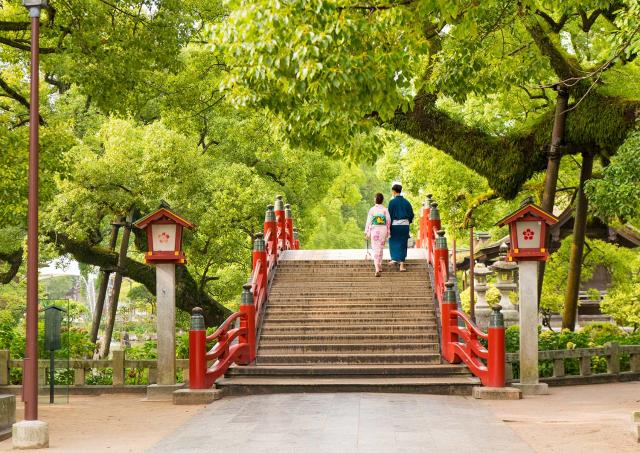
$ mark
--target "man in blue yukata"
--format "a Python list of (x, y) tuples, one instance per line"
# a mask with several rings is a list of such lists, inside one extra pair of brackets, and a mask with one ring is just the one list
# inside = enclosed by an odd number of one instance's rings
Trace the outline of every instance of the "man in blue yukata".
[(409, 237), (409, 229), (414, 217), (412, 206), (402, 195), (402, 187), (399, 183), (392, 186), (392, 193), (393, 199), (389, 202), (388, 209), (391, 220), (391, 228), (389, 242), (389, 246), (391, 259), (390, 264), (400, 263), (400, 272), (406, 271), (405, 262), (407, 254), (407, 245)]

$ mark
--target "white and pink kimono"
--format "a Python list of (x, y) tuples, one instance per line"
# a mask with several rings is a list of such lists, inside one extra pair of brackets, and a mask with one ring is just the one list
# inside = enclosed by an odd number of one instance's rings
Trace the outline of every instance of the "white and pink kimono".
[(365, 230), (366, 237), (371, 240), (375, 268), (376, 272), (380, 272), (385, 244), (390, 232), (391, 219), (388, 210), (382, 205), (376, 204), (369, 210)]

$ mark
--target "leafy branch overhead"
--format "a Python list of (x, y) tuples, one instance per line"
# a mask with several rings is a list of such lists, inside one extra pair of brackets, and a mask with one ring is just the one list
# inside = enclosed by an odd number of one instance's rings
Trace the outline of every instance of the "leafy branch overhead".
[[(357, 2), (304, 0), (286, 2), (229, 0), (229, 20), (211, 27), (212, 49), (223, 54), (230, 67), (221, 88), (229, 91), (236, 104), (268, 108), (283, 119), (293, 142), (331, 149), (335, 154), (369, 158), (379, 153), (379, 143), (359, 139), (364, 134), (375, 134), (378, 127), (393, 128), (439, 148), (487, 178), (492, 188), (502, 195), (512, 198), (532, 174), (546, 167), (546, 148), (550, 141), (553, 107), (549, 100), (551, 88), (563, 84), (571, 96), (565, 153), (578, 153), (586, 149), (607, 157), (615, 154), (640, 113), (640, 97), (624, 91), (624, 77), (637, 76), (639, 10), (638, 1), (560, 2), (517, 1), (439, 2), (430, 0)], [(492, 118), (480, 123), (471, 118), (469, 103), (480, 97), (493, 111)]]

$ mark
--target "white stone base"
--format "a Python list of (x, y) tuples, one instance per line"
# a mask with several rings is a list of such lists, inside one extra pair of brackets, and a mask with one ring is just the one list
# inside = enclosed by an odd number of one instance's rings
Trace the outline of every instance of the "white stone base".
[(473, 398), (477, 399), (500, 400), (518, 400), (522, 398), (522, 392), (518, 389), (511, 387), (473, 387), (472, 392)]
[(185, 384), (162, 385), (160, 384), (153, 384), (148, 386), (147, 387), (147, 396), (146, 401), (173, 401), (173, 394), (175, 391), (183, 388)]
[(523, 396), (532, 395), (545, 395), (549, 394), (548, 384), (544, 383), (528, 384), (523, 384), (518, 382), (516, 383), (512, 383), (512, 386), (516, 388), (521, 390)]
[(25, 420), (13, 424), (12, 433), (13, 449), (26, 449), (49, 448), (49, 440), (48, 423), (38, 420)]

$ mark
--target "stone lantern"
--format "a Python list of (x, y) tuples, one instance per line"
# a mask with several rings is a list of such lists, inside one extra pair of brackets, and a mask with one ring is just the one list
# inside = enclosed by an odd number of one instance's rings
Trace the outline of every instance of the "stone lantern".
[(489, 288), (487, 281), (488, 276), (493, 273), (491, 269), (487, 268), (483, 263), (478, 263), (475, 267), (474, 271), (475, 287), (475, 291), (477, 295), (475, 306), (475, 315), (477, 326), (484, 330), (488, 329), (489, 318), (491, 311), (486, 299), (486, 293)]
[(499, 303), (503, 308), (502, 312), (505, 320), (505, 326), (517, 325), (519, 318), (518, 312), (510, 299), (510, 293), (518, 288), (515, 282), (515, 272), (518, 267), (516, 262), (507, 261), (508, 246), (503, 242), (500, 246), (500, 251), (499, 260), (490, 267), (496, 272), (497, 276), (496, 288), (499, 290), (501, 298)]

